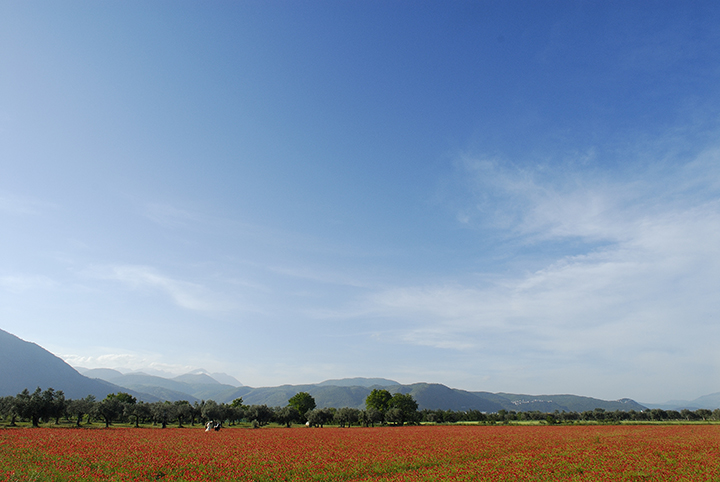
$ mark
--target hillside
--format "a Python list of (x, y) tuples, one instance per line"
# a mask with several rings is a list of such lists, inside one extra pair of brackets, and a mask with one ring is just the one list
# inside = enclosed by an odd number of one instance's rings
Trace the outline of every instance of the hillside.
[(518, 395), (501, 393), (495, 394), (487, 392), (472, 392), (450, 388), (441, 384), (418, 383), (409, 385), (369, 386), (331, 386), (322, 384), (273, 387), (251, 389), (242, 397), (247, 404), (265, 404), (269, 406), (285, 405), (291, 396), (300, 391), (309, 392), (315, 399), (318, 407), (346, 407), (364, 408), (365, 399), (372, 389), (377, 388), (387, 389), (390, 393), (410, 393), (418, 403), (420, 409), (436, 409), (460, 411), (475, 410), (486, 412), (494, 412), (504, 409), (508, 411), (541, 411), (545, 412), (562, 411), (584, 411), (599, 408), (609, 411), (619, 410), (624, 411), (634, 410), (640, 411), (646, 408), (632, 400), (608, 401), (572, 395)]
[[(240, 397), (248, 404), (275, 406), (286, 406), (289, 398), (301, 391), (311, 393), (319, 407), (345, 407), (364, 408), (365, 399), (373, 389), (385, 389), (392, 393), (409, 393), (414, 397), (421, 409), (494, 412), (501, 410), (552, 412), (556, 410), (580, 412), (600, 408), (607, 411), (622, 410), (642, 410), (646, 407), (628, 399), (609, 401), (573, 395), (532, 395), (465, 391), (434, 383), (419, 383), (404, 385), (384, 378), (357, 378), (330, 380), (315, 384), (255, 388), (244, 386), (228, 375), (219, 374), (234, 384), (222, 383), (203, 370), (171, 378), (166, 378), (138, 372), (125, 374), (113, 369), (84, 369), (85, 377), (58, 357), (37, 345), (0, 330), (0, 395), (15, 395), (25, 388), (33, 391), (36, 387), (63, 390), (67, 398), (81, 398), (91, 394), (102, 400), (108, 393), (125, 391), (144, 401), (167, 400), (186, 400), (190, 401), (213, 400), (219, 403), (228, 403)], [(702, 403), (714, 404), (718, 398), (717, 393), (697, 400)]]
[[(5, 331), (0, 330), (0, 386), (0, 396), (12, 396), (16, 395), (26, 388), (31, 392), (36, 388), (62, 390), (67, 398), (82, 398), (90, 394), (99, 399), (105, 398), (107, 394), (120, 391), (129, 391), (103, 380), (89, 378), (82, 375), (61, 359), (43, 348), (33, 343), (25, 341)], [(134, 396), (147, 401), (154, 401), (158, 398), (134, 392)]]
[(115, 370), (103, 369), (90, 369), (83, 372), (88, 376), (95, 376), (113, 384), (135, 391), (149, 394), (163, 400), (175, 401), (184, 400), (192, 402), (211, 399), (220, 402), (229, 402), (241, 396), (247, 391), (247, 387), (239, 387), (220, 383), (209, 375), (205, 373), (198, 374), (194, 373), (186, 374), (170, 379), (138, 372), (125, 374)]
[(608, 411), (631, 411), (629, 410), (643, 411), (646, 407), (630, 399), (623, 399), (615, 401), (609, 401), (574, 395), (531, 395), (500, 393), (493, 394), (502, 398), (501, 403), (506, 410), (552, 412), (556, 411), (577, 412), (591, 411), (599, 408)]
[(699, 409), (707, 409), (712, 410), (720, 408), (720, 392), (717, 392), (699, 397), (693, 400), (673, 400), (662, 403), (643, 403), (649, 408), (657, 408), (665, 410), (678, 410), (688, 409), (693, 411)]
[(387, 387), (400, 385), (398, 382), (382, 378), (370, 378), (354, 377), (356, 378), (334, 379), (328, 380), (318, 383), (319, 386), (342, 386), (346, 387), (350, 386), (365, 387)]

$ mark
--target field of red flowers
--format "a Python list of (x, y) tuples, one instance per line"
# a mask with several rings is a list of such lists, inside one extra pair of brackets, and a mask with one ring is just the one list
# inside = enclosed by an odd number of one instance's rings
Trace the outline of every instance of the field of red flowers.
[(358, 428), (228, 429), (208, 433), (198, 428), (172, 429), (62, 429), (52, 428), (0, 430), (0, 481), (88, 481), (92, 480), (127, 481), (165, 480), (170, 481), (276, 481), (280, 480), (319, 481), (382, 481), (487, 480), (491, 481), (534, 480), (657, 480), (720, 481), (720, 426), (710, 425), (643, 426), (433, 426)]

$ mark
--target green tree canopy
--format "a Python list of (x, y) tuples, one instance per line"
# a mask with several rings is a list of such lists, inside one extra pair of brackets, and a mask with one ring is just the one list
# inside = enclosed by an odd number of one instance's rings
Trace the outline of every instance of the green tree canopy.
[[(416, 422), (418, 418), (418, 404), (410, 394), (395, 393), (392, 397), (388, 404), (390, 408), (386, 415), (386, 420), (389, 422), (399, 424)], [(391, 411), (392, 413), (391, 420), (387, 418)]]
[(76, 417), (76, 426), (80, 426), (84, 416), (90, 414), (93, 410), (94, 406), (96, 402), (94, 395), (89, 395), (84, 398), (75, 400), (70, 400), (67, 407), (68, 413), (72, 416)]
[(128, 393), (124, 392), (119, 392), (116, 394), (110, 394), (105, 398), (114, 398), (120, 402), (120, 403), (132, 405), (137, 403), (137, 399), (133, 396)]
[(389, 403), (393, 397), (390, 392), (384, 389), (373, 389), (369, 395), (366, 398), (365, 404), (367, 409), (374, 409), (384, 414), (390, 407)]
[(333, 420), (334, 414), (332, 410), (328, 408), (317, 409), (311, 410), (306, 413), (306, 417), (309, 424), (313, 427), (322, 427)]
[(316, 407), (316, 403), (313, 397), (309, 393), (305, 392), (300, 392), (291, 397), (288, 401), (289, 405), (295, 407), (301, 415), (305, 416), (308, 411), (313, 409)]
[(25, 389), (16, 396), (15, 405), (18, 415), (23, 418), (31, 419), (33, 427), (37, 427), (41, 419), (47, 416), (47, 414), (50, 408), (47, 402), (47, 397), (44, 397), (40, 387), (38, 387), (31, 395), (27, 389)]
[(301, 421), (302, 417), (298, 410), (294, 406), (290, 405), (284, 407), (278, 407), (274, 409), (274, 418), (276, 423), (283, 424), (289, 428), (293, 422)]
[(224, 421), (225, 417), (225, 410), (224, 406), (218, 404), (212, 400), (207, 400), (203, 405), (201, 409), (201, 415), (205, 420), (212, 421), (218, 421), (216, 422)]
[(166, 428), (168, 423), (172, 420), (174, 416), (175, 410), (173, 403), (168, 401), (158, 401), (150, 404), (150, 409), (153, 420), (155, 423), (159, 423), (163, 429)]
[(102, 401), (94, 405), (94, 412), (104, 420), (106, 428), (115, 420), (121, 417), (124, 412), (124, 404), (117, 398), (115, 394), (109, 394)]
[(271, 422), (274, 415), (274, 411), (266, 405), (250, 405), (246, 410), (246, 418), (251, 421), (254, 420), (261, 426), (265, 425)]

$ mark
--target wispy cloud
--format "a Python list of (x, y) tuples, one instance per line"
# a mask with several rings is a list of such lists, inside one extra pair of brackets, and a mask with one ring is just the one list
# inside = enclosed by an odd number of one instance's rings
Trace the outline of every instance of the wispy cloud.
[(187, 210), (181, 209), (166, 203), (148, 203), (144, 208), (143, 214), (152, 221), (164, 227), (172, 228), (185, 227), (203, 221), (202, 216), (196, 213)]
[(0, 192), (0, 213), (3, 213), (16, 216), (29, 215), (36, 215), (48, 209), (57, 208), (54, 204), (28, 197), (20, 196), (5, 192)]
[(49, 277), (40, 275), (5, 275), (0, 277), (0, 288), (13, 293), (18, 293), (43, 289), (51, 288), (57, 285), (57, 283)]
[(91, 368), (112, 368), (122, 372), (135, 371), (143, 371), (148, 374), (164, 376), (175, 376), (187, 373), (198, 368), (196, 366), (166, 363), (162, 361), (162, 356), (157, 354), (146, 354), (122, 352), (124, 353), (107, 353), (100, 355), (59, 354), (62, 359), (73, 367)]
[(96, 267), (88, 271), (89, 275), (99, 278), (118, 281), (134, 289), (155, 291), (163, 293), (168, 296), (179, 306), (188, 310), (201, 311), (224, 311), (233, 309), (235, 305), (224, 297), (213, 292), (201, 284), (180, 280), (162, 274), (153, 267), (133, 265), (115, 265), (111, 266)]
[(458, 218), (467, 224), (471, 219), (497, 229), (504, 230), (536, 240), (564, 237), (580, 237), (589, 240), (617, 239), (623, 236), (625, 216), (620, 220), (616, 216), (618, 212), (633, 204), (646, 188), (639, 183), (619, 185), (600, 179), (588, 179), (576, 173), (559, 173), (552, 176), (540, 169), (535, 171), (524, 168), (506, 167), (498, 161), (488, 160), (462, 159), (461, 167), (468, 181), (471, 196), (474, 201), (473, 205), (465, 208)]
[[(706, 343), (676, 343), (694, 333), (718, 333), (714, 316), (720, 311), (720, 278), (720, 201), (709, 186), (718, 186), (717, 150), (701, 154), (701, 160), (677, 167), (673, 175), (675, 194), (667, 196), (667, 178), (621, 181), (565, 176), (564, 181), (541, 182), (535, 172), (502, 169), (497, 162), (464, 161), (466, 172), (472, 177), (475, 223), (489, 223), (494, 229), (511, 233), (530, 243), (546, 244), (572, 237), (586, 244), (583, 253), (557, 257), (540, 270), (496, 277), (494, 282), (481, 285), (464, 283), (398, 287), (377, 291), (366, 300), (378, 316), (390, 320), (389, 329), (402, 342), (461, 350), (496, 350), (501, 342), (504, 354), (548, 352), (559, 358), (594, 355), (604, 357), (617, 356), (619, 349), (630, 359), (632, 352), (662, 351), (701, 357), (710, 349)], [(700, 197), (686, 186), (706, 185), (706, 194)]]
[(357, 276), (353, 276), (343, 272), (329, 270), (315, 269), (311, 267), (270, 266), (267, 269), (272, 272), (284, 276), (306, 280), (323, 284), (347, 286), (358, 288), (367, 288), (374, 285), (370, 282), (366, 281)]

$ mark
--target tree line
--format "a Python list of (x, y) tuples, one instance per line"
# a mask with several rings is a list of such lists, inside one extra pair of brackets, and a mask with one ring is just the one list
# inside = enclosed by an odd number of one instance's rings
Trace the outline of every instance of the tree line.
[(549, 424), (566, 424), (590, 422), (601, 423), (643, 422), (720, 421), (720, 409), (711, 410), (705, 409), (690, 410), (686, 409), (678, 411), (674, 410), (652, 409), (640, 411), (632, 410), (628, 411), (607, 411), (601, 408), (581, 412), (567, 411), (544, 412), (538, 411), (525, 411), (521, 412), (501, 410), (491, 413), (487, 413), (476, 410), (461, 411), (443, 410), (431, 410), (425, 409), (420, 412), (422, 421), (436, 423), (479, 422), (483, 423), (541, 422)]
[(90, 395), (81, 399), (66, 399), (63, 392), (49, 388), (43, 391), (38, 387), (33, 393), (26, 389), (15, 396), (0, 397), (0, 417), (12, 426), (18, 421), (28, 421), (35, 427), (50, 423), (59, 424), (61, 419), (79, 426), (99, 422), (108, 427), (114, 423), (129, 423), (137, 426), (150, 424), (164, 428), (171, 424), (178, 426), (204, 424), (210, 421), (231, 426), (243, 422), (259, 428), (273, 422), (289, 427), (293, 424), (305, 424), (312, 427), (322, 427), (331, 423), (342, 427), (433, 423), (479, 422), (484, 423), (506, 423), (528, 421), (539, 421), (550, 424), (591, 422), (618, 423), (625, 421), (683, 421), (720, 420), (720, 408), (713, 411), (705, 409), (679, 411), (655, 409), (640, 411), (607, 411), (598, 408), (592, 411), (546, 413), (537, 411), (521, 412), (501, 410), (494, 413), (487, 413), (476, 410), (459, 411), (447, 410), (418, 410), (418, 404), (410, 394), (391, 393), (383, 389), (375, 389), (366, 398), (365, 409), (349, 408), (317, 408), (314, 398), (308, 392), (300, 392), (290, 398), (285, 407), (269, 407), (265, 405), (245, 405), (240, 397), (229, 403), (217, 403), (213, 400), (201, 401), (171, 401), (144, 402), (127, 393), (122, 392), (109, 394), (101, 401)]
[(417, 404), (410, 395), (397, 394), (392, 395), (385, 390), (374, 390), (368, 397), (366, 410), (351, 408), (317, 408), (314, 398), (306, 392), (300, 392), (289, 399), (286, 407), (269, 407), (265, 405), (245, 405), (240, 397), (229, 403), (217, 403), (213, 400), (189, 402), (184, 400), (172, 402), (168, 401), (148, 402), (139, 401), (132, 395), (124, 392), (112, 393), (98, 401), (92, 394), (82, 399), (66, 399), (62, 391), (49, 388), (43, 391), (38, 387), (33, 393), (26, 389), (15, 396), (0, 397), (0, 417), (12, 426), (18, 421), (30, 421), (33, 427), (49, 423), (59, 424), (61, 419), (79, 426), (99, 422), (108, 427), (114, 423), (130, 423), (138, 427), (147, 423), (164, 428), (171, 424), (178, 426), (204, 424), (210, 421), (231, 426), (241, 422), (247, 422), (258, 428), (273, 422), (289, 427), (296, 422), (313, 427), (322, 427), (328, 424), (336, 424), (342, 427), (356, 425), (373, 426), (380, 424), (402, 425), (421, 422)]

